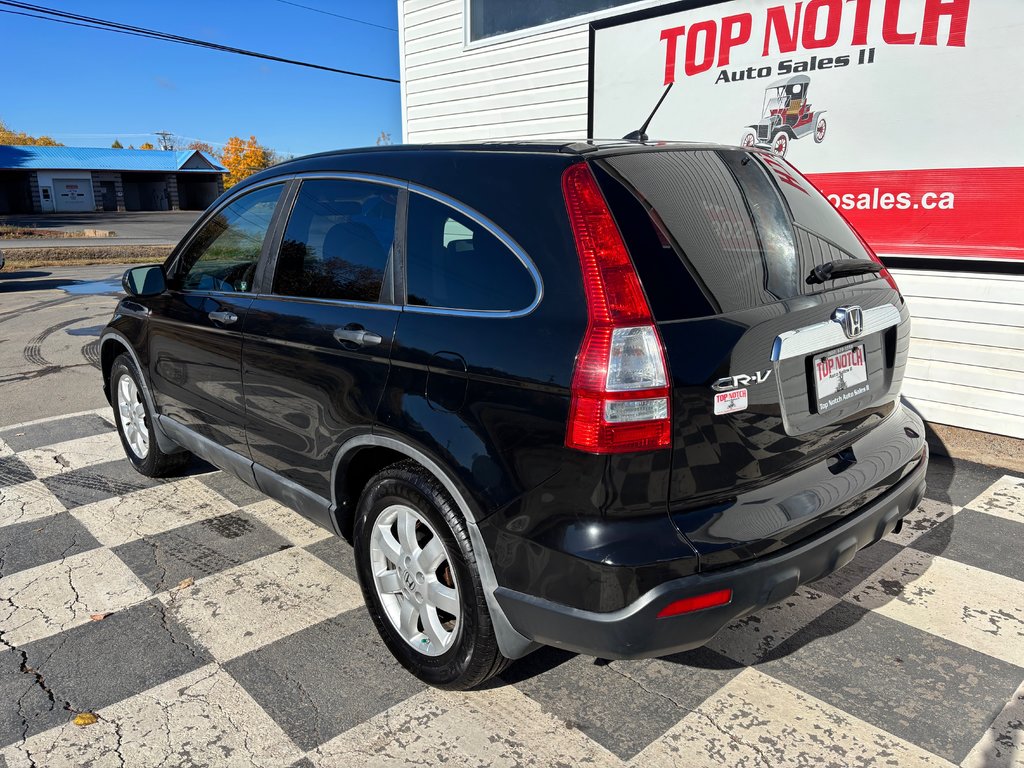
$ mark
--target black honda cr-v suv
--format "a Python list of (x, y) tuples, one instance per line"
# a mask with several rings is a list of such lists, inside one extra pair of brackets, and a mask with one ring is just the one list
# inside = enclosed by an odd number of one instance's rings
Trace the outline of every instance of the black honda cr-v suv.
[(909, 341), (909, 315), (895, 282), (866, 245), (810, 183), (782, 159), (762, 151), (706, 145), (585, 142), (402, 147), (320, 154), (278, 165), (233, 187), (201, 218), (163, 265), (128, 270), (123, 297), (102, 336), (102, 375), (129, 460), (146, 476), (172, 474), (194, 453), (351, 541), (367, 607), (386, 645), (408, 670), (436, 686), (477, 685), (541, 643), (609, 659), (657, 656), (700, 646), (725, 625), (843, 566), (862, 548), (892, 531), (923, 496), (927, 457), (921, 421), (898, 401)]

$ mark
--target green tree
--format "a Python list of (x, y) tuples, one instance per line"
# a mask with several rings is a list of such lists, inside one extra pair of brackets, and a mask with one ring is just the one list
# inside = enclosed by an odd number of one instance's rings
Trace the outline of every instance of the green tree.
[(123, 146), (118, 139), (115, 139), (111, 146), (111, 148), (121, 149)]

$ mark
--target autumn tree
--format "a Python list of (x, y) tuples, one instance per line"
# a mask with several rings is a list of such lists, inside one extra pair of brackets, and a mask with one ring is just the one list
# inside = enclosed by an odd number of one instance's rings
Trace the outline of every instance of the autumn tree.
[(118, 139), (115, 139), (111, 146), (111, 148), (121, 149), (123, 146)]
[(44, 146), (64, 146), (52, 138), (48, 136), (33, 137), (22, 131), (17, 132), (9, 128), (4, 121), (0, 120), (0, 145)]
[(198, 140), (194, 140), (188, 145), (187, 149), (192, 150), (197, 150), (205, 153), (216, 158), (217, 154), (211, 144)]
[(154, 150), (155, 146), (151, 143), (147, 141), (140, 145), (139, 148), (141, 150)]
[(273, 158), (273, 152), (259, 144), (255, 136), (251, 135), (248, 141), (243, 141), (240, 137), (234, 136), (229, 138), (220, 155), (220, 163), (230, 172), (225, 180), (225, 187), (229, 187), (260, 171), (271, 166)]

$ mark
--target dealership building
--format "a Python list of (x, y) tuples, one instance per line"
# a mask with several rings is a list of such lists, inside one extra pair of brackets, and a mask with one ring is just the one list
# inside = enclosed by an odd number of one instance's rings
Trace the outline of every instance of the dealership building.
[(203, 210), (223, 192), (226, 170), (205, 153), (195, 150), (173, 151), (101, 148), (0, 145), (0, 214), (119, 211)]
[(856, 227), (891, 269), (912, 311), (913, 342), (903, 391), (909, 404), (931, 423), (1024, 439), (1024, 222), (1017, 205), (1024, 188), (1024, 144), (1016, 138), (1024, 118), (1024, 89), (1019, 88), (1019, 29), (1024, 20), (1024, 3), (1016, 0), (695, 0), (683, 2), (578, 0), (551, 3), (498, 0), (399, 0), (403, 140), (408, 143), (462, 141), (615, 139), (638, 129), (662, 100), (647, 130), (652, 140), (688, 140), (757, 147), (790, 159)]

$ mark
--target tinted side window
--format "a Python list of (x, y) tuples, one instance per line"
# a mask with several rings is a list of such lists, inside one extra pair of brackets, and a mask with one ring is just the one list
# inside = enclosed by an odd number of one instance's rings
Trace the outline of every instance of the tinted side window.
[(398, 189), (365, 182), (346, 180), (309, 180), (302, 183), (286, 229), (278, 258), (273, 287), (274, 293), (287, 296), (369, 302), (379, 302), (387, 266), (393, 248)]
[(208, 290), (232, 292), (248, 292), (252, 290), (253, 278), (262, 247), (283, 185), (278, 184), (259, 189), (240, 197), (222, 209), (204, 224), (180, 258), (175, 272), (183, 290)]
[(536, 298), (536, 287), (526, 267), (513, 252), (496, 237), (479, 224), (446, 205), (418, 194), (410, 194), (407, 235), (407, 283), (408, 303), (414, 305), (478, 311), (516, 311), (527, 308)]

